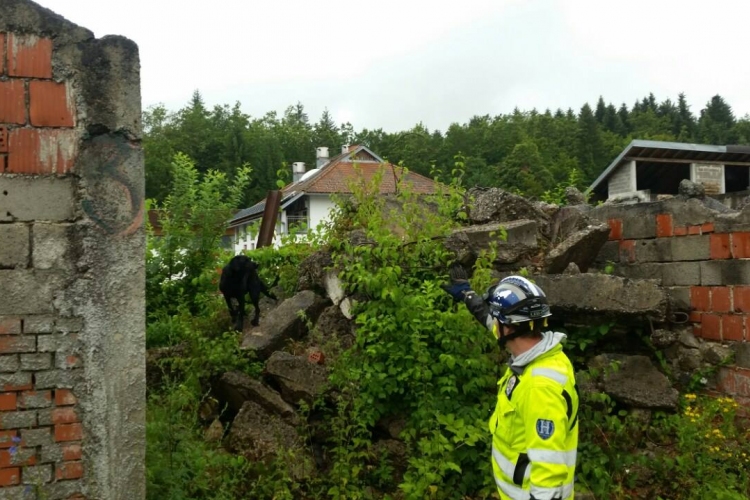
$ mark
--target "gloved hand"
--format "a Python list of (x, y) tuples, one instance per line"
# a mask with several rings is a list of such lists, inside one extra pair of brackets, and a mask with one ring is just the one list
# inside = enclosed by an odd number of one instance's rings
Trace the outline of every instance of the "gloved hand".
[(450, 283), (440, 286), (457, 302), (462, 302), (467, 292), (471, 291), (471, 287), (468, 280), (468, 276), (464, 268), (458, 263), (451, 264), (449, 271)]

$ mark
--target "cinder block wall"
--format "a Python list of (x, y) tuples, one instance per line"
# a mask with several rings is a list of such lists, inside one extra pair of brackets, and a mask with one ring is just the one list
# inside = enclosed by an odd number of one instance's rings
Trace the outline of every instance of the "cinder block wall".
[[(657, 279), (668, 289), (674, 309), (688, 312), (694, 335), (707, 341), (730, 343), (746, 343), (750, 341), (750, 209), (729, 214), (720, 214), (707, 208), (699, 199), (685, 201), (672, 199), (667, 201), (629, 205), (602, 205), (590, 211), (594, 217), (609, 223), (611, 229), (609, 240), (598, 254), (597, 267), (613, 266), (615, 275), (633, 278)], [(719, 389), (750, 404), (750, 366), (735, 366), (722, 369), (719, 378)]]
[(138, 50), (134, 43), (116, 36), (101, 39), (28, 0), (0, 0), (0, 500), (33, 497), (36, 488), (41, 499), (145, 499), (145, 378), (144, 363), (145, 335), (144, 307), (143, 160), (140, 145), (140, 102)]

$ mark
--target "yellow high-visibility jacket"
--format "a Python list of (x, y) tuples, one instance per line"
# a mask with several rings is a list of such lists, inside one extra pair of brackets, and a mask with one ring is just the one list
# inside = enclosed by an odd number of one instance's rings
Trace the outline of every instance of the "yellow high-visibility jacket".
[(579, 401), (572, 365), (557, 342), (553, 347), (539, 355), (524, 366), (511, 366), (498, 383), (499, 388), (497, 404), (489, 423), (489, 429), (492, 434), (492, 466), (495, 480), (502, 499), (522, 500), (565, 500), (574, 498), (573, 486), (578, 440), (578, 407)]

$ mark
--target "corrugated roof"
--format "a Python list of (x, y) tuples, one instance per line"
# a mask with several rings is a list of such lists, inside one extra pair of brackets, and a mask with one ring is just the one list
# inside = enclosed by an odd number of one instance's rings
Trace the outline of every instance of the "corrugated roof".
[(678, 161), (684, 161), (685, 163), (716, 162), (746, 163), (750, 166), (750, 146), (731, 145), (727, 146), (644, 140), (633, 140), (610, 164), (588, 189), (594, 191), (601, 187), (606, 179), (624, 162), (633, 159), (644, 161), (671, 163)]

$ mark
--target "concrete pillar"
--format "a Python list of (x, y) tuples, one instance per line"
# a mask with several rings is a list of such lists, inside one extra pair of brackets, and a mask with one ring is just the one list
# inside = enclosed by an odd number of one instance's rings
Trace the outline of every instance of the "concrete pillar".
[(92, 33), (27, 0), (0, 0), (0, 382), (0, 448), (13, 450), (13, 462), (0, 464), (0, 498), (24, 498), (27, 483), (41, 486), (44, 499), (138, 500), (145, 498), (145, 291), (144, 174), (141, 144), (139, 55), (135, 43), (115, 35), (96, 40)]

